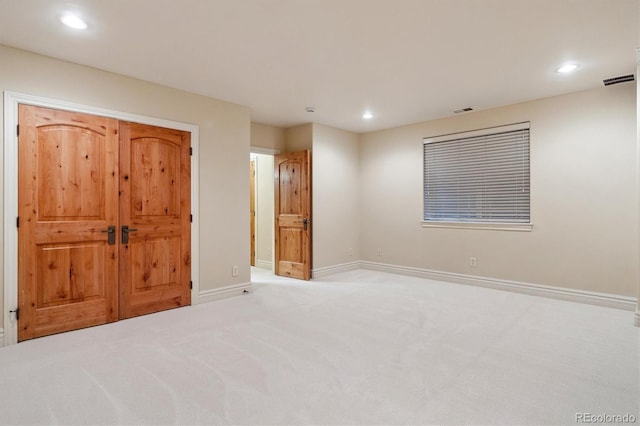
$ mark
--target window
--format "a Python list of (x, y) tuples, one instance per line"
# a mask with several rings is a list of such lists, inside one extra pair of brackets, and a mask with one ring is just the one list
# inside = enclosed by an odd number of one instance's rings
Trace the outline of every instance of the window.
[(485, 224), (530, 224), (530, 169), (529, 122), (506, 126), (428, 138), (424, 138), (424, 219), (426, 223), (451, 222), (462, 223), (467, 222)]

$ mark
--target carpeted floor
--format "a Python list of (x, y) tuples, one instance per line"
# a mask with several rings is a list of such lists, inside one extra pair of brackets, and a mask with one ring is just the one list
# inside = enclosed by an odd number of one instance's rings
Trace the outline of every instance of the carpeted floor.
[(632, 415), (640, 423), (640, 329), (632, 326), (634, 315), (630, 312), (363, 270), (349, 272), (310, 282), (273, 277), (270, 273), (255, 269), (253, 293), (216, 302), (169, 311), (103, 326), (39, 339), (0, 349), (0, 424), (8, 424), (522, 424), (576, 424), (577, 415)]

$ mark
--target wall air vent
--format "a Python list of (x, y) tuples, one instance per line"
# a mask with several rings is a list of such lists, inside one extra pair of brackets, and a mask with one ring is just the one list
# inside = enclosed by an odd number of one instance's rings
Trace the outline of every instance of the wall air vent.
[(620, 76), (607, 79), (603, 79), (604, 86), (607, 86), (620, 83), (634, 81), (634, 77), (633, 73), (628, 75)]
[(466, 112), (473, 111), (473, 108), (469, 107), (468, 107), (452, 111), (457, 114)]

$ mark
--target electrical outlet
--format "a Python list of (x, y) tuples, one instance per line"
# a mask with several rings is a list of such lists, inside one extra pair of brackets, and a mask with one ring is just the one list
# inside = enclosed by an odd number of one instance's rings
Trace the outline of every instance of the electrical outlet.
[(348, 248), (348, 256), (353, 256), (353, 248), (349, 247), (351, 248)]
[(384, 251), (380, 248), (377, 249), (377, 254), (378, 256), (382, 256), (383, 252)]
[(239, 275), (239, 267), (238, 265), (234, 265), (232, 268), (232, 276), (235, 277)]
[(470, 266), (473, 267), (477, 267), (477, 258), (475, 257), (470, 257)]

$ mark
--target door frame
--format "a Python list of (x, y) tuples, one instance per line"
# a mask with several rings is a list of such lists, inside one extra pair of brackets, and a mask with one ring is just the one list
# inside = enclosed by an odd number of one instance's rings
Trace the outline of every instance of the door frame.
[(253, 162), (253, 176), (250, 176), (250, 203), (253, 203), (253, 210), (250, 209), (250, 226), (252, 226), (253, 232), (251, 246), (253, 263), (249, 266), (256, 266), (257, 260), (258, 234), (257, 208), (258, 204), (258, 185), (257, 178), (258, 160), (254, 153), (250, 153), (250, 166)]
[(4, 292), (3, 331), (0, 335), (0, 346), (7, 346), (17, 343), (17, 322), (14, 315), (9, 312), (18, 306), (18, 234), (16, 224), (18, 213), (18, 139), (16, 130), (18, 123), (18, 104), (27, 104), (42, 107), (90, 114), (155, 126), (187, 131), (191, 132), (191, 145), (193, 154), (191, 158), (191, 211), (194, 217), (191, 226), (191, 278), (193, 285), (191, 292), (192, 304), (196, 304), (199, 291), (199, 264), (198, 177), (198, 158), (199, 126), (192, 124), (151, 117), (42, 97), (11, 91), (4, 91), (4, 180), (3, 187), (4, 191), (3, 202), (4, 221), (3, 226)]

